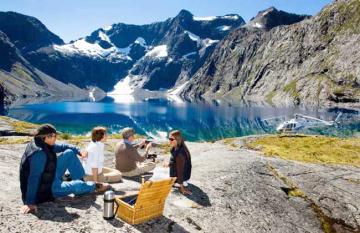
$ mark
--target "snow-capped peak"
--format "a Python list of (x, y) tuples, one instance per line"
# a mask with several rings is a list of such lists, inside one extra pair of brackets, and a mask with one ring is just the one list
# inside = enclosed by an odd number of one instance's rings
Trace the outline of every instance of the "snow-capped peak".
[(71, 55), (76, 54), (80, 54), (91, 57), (100, 57), (109, 59), (116, 62), (118, 59), (123, 60), (131, 60), (131, 58), (127, 55), (126, 51), (122, 51), (122, 49), (119, 49), (113, 46), (107, 49), (102, 48), (98, 43), (90, 43), (85, 40), (83, 38), (71, 43), (63, 45), (53, 45), (54, 49), (65, 54)]
[(54, 49), (64, 53), (70, 54), (73, 53), (81, 53), (85, 55), (96, 56), (105, 56), (112, 52), (112, 49), (104, 49), (98, 44), (97, 43), (93, 44), (88, 42), (84, 39), (80, 39), (72, 43), (64, 45), (58, 46), (60, 45), (54, 45)]

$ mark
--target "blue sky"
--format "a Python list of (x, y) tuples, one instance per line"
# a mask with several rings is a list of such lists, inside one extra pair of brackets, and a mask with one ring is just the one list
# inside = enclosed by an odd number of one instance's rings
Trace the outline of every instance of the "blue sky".
[(243, 17), (246, 22), (259, 11), (274, 5), (278, 9), (294, 13), (315, 15), (326, 5), (332, 2), (331, 0), (63, 0), (59, 1), (51, 0), (1, 0), (0, 11), (13, 11), (28, 15), (34, 16), (40, 20), (53, 32), (58, 35), (66, 42), (88, 35), (93, 31), (100, 27), (117, 23), (146, 24), (158, 21), (162, 21), (170, 17), (174, 17), (181, 9), (186, 9), (192, 12), (196, 16), (214, 16), (235, 13)]

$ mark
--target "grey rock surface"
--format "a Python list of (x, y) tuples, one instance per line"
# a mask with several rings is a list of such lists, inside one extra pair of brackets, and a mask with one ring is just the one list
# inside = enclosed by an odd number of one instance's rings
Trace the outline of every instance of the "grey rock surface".
[[(18, 184), (18, 166), (26, 144), (0, 145), (0, 180), (5, 184), (0, 192), (0, 227), (7, 232), (142, 232), (283, 232), (323, 232), (320, 220), (308, 201), (300, 197), (293, 197), (286, 194), (286, 184), (269, 169), (269, 164), (275, 169), (297, 184), (308, 197), (315, 202), (324, 213), (330, 217), (338, 219), (346, 223), (350, 228), (334, 224), (336, 232), (359, 232), (359, 202), (360, 184), (346, 178), (359, 179), (360, 168), (341, 166), (332, 166), (305, 164), (273, 158), (263, 157), (260, 153), (227, 145), (220, 141), (213, 143), (187, 143), (192, 154), (193, 172), (189, 187), (193, 192), (193, 196), (184, 196), (174, 189), (168, 197), (165, 208), (164, 216), (136, 226), (131, 226), (119, 219), (108, 221), (102, 220), (102, 208), (103, 204), (102, 195), (90, 195), (79, 197), (69, 197), (41, 205), (37, 215), (20, 215), (18, 209), (22, 206)], [(124, 179), (124, 183), (114, 184), (117, 195), (136, 192), (140, 185), (138, 180)], [(105, 165), (113, 167), (113, 155), (111, 150), (106, 153)], [(159, 161), (168, 160), (168, 155), (161, 153)], [(241, 139), (236, 144), (241, 145)]]

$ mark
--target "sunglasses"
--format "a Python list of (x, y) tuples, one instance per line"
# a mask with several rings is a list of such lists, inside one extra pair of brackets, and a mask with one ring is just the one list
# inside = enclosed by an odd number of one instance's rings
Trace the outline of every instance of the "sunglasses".
[(172, 138), (169, 138), (170, 141), (174, 141), (176, 139)]

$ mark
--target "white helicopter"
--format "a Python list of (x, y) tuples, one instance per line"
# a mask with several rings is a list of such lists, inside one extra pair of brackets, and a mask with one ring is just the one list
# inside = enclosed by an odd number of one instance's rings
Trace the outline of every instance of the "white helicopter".
[(339, 123), (339, 120), (342, 114), (341, 112), (340, 112), (334, 121), (327, 121), (317, 118), (309, 116), (307, 116), (299, 114), (294, 114), (294, 118), (288, 121), (286, 121), (280, 124), (275, 130), (279, 133), (295, 133), (302, 129), (306, 128), (310, 128), (324, 126), (332, 126)]

